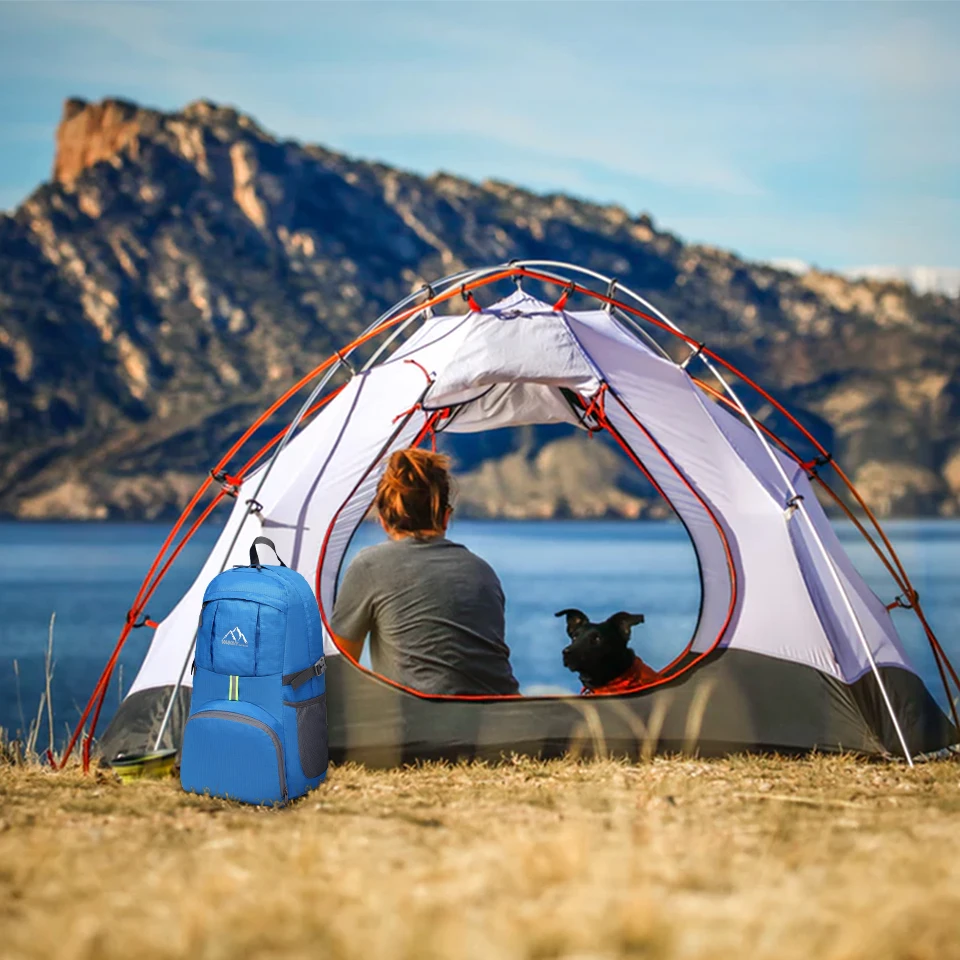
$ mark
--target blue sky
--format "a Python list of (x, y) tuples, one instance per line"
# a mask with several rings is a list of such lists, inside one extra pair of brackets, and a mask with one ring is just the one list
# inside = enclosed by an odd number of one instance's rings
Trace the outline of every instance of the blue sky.
[(15, 207), (49, 173), (61, 103), (67, 96), (120, 96), (170, 110), (202, 97), (234, 104), (274, 132), (426, 173), (442, 168), (475, 179), (500, 178), (539, 190), (559, 190), (653, 214), (658, 223), (690, 239), (717, 244), (757, 259), (798, 258), (837, 269), (866, 264), (960, 266), (960, 3), (758, 3), (449, 2), (219, 3), (0, 3), (0, 209)]

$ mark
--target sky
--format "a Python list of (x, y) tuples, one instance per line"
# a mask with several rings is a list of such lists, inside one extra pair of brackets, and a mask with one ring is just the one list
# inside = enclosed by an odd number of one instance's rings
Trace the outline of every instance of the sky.
[(960, 266), (960, 3), (954, 2), (587, 2), (422, 2), (262, 3), (214, 2), (0, 3), (0, 209), (12, 209), (50, 174), (56, 125), (64, 98), (118, 96), (170, 111), (201, 97), (232, 104), (274, 133), (426, 174), (441, 169), (476, 180), (497, 178), (540, 191), (559, 191), (653, 215), (658, 224), (690, 240), (711, 243), (759, 260), (797, 259), (835, 270), (866, 264)]

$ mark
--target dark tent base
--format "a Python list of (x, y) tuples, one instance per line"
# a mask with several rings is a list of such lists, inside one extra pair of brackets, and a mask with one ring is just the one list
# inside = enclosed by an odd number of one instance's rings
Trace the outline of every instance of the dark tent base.
[[(847, 751), (865, 755), (902, 757), (903, 752), (874, 676), (870, 672), (850, 686), (809, 667), (745, 651), (728, 650), (717, 653), (671, 684), (623, 697), (576, 697), (478, 701), (439, 701), (403, 692), (335, 655), (327, 660), (327, 680), (330, 754), (335, 763), (350, 760), (376, 767), (390, 767), (419, 760), (498, 759), (511, 754), (551, 757), (571, 753), (636, 757), (645, 751), (694, 753), (709, 757), (741, 752), (807, 753)], [(957, 743), (960, 737), (918, 677), (904, 669), (887, 667), (880, 670), (912, 755), (929, 752)], [(100, 753), (107, 759), (152, 748), (173, 688), (141, 690), (124, 701), (100, 742)], [(161, 746), (178, 747), (189, 706), (190, 690), (181, 689)]]

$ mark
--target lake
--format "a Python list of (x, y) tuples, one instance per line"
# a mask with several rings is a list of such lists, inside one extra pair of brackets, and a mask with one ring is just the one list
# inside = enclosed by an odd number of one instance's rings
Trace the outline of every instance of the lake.
[[(695, 625), (699, 601), (696, 559), (683, 527), (677, 523), (609, 521), (460, 521), (455, 521), (449, 535), (488, 560), (500, 575), (507, 598), (508, 639), (516, 673), (525, 689), (541, 686), (577, 690), (576, 680), (559, 662), (566, 635), (554, 611), (577, 606), (598, 619), (620, 609), (646, 614), (647, 623), (634, 629), (634, 646), (653, 667), (666, 663), (685, 645)], [(114, 644), (139, 583), (168, 530), (167, 524), (88, 524), (0, 522), (0, 724), (13, 734), (36, 715), (43, 684), (43, 657), (51, 612), (56, 611), (53, 696), (59, 736), (76, 721)], [(901, 521), (890, 521), (886, 527), (923, 600), (926, 613), (952, 661), (960, 667), (960, 520)], [(162, 619), (192, 580), (220, 530), (212, 527), (199, 533), (185, 550), (147, 608), (152, 619)], [(853, 527), (837, 524), (842, 541), (872, 587), (888, 603), (896, 594), (890, 577)], [(896, 622), (915, 665), (940, 703), (945, 703), (934, 661), (910, 611), (895, 611)], [(106, 721), (116, 708), (120, 687), (128, 689), (153, 634), (147, 628), (134, 631), (126, 646), (103, 714)], [(379, 528), (367, 523), (351, 547), (352, 551), (381, 538)]]

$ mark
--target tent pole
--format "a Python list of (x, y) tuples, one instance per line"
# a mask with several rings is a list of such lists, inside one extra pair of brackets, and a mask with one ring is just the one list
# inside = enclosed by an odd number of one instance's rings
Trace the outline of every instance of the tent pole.
[[(835, 566), (793, 485), (775, 454), (738, 396), (705, 355), (701, 355), (702, 360), (722, 385), (753, 430), (792, 494), (791, 502), (805, 517), (815, 542), (826, 561), (832, 577), (860, 638), (909, 764), (913, 766), (912, 758), (868, 642)], [(455, 284), (467, 283), (479, 287), (500, 278), (501, 274), (517, 278), (533, 268), (541, 272), (542, 276), (530, 273), (536, 279), (570, 283), (569, 279), (548, 273), (539, 268), (558, 268), (609, 283), (611, 278), (592, 270), (560, 261), (544, 260), (514, 260), (499, 266), (453, 274), (424, 289), (419, 289), (391, 308), (366, 329), (356, 343), (387, 322), (418, 296), (435, 291), (447, 292)], [(256, 499), (280, 453), (289, 441), (314, 399), (355, 348), (337, 354), (338, 361), (315, 389), (307, 402), (294, 419), (261, 475), (252, 499)], [(692, 342), (677, 325), (650, 303), (628, 288), (620, 285), (623, 292), (650, 311), (670, 330), (687, 342)], [(363, 367), (363, 373), (373, 366), (388, 346), (421, 313), (429, 313), (431, 304), (437, 299), (438, 295), (431, 297), (422, 310), (411, 314)], [(619, 320), (628, 322), (634, 335), (640, 334), (650, 341), (665, 358), (675, 362), (658, 342), (652, 339), (637, 321), (622, 310), (617, 310)], [(158, 745), (167, 724), (178, 689), (182, 683), (192, 644), (165, 714), (157, 741)], [(248, 510), (242, 517), (224, 561), (224, 567), (238, 540), (243, 524), (253, 510)]]
[[(900, 578), (908, 585), (905, 591), (908, 595), (916, 594), (909, 582), (909, 578), (896, 552), (878, 521), (855, 487), (834, 460), (833, 465), (844, 484), (866, 514), (889, 553), (891, 562), (899, 569)], [(742, 378), (763, 397), (788, 417), (807, 439), (813, 443), (821, 454), (827, 455), (827, 452), (805, 428), (791, 416), (787, 410), (765, 391), (730, 364), (713, 353), (713, 357), (734, 374)], [(623, 287), (624, 292), (655, 314), (657, 318), (640, 315), (672, 331), (679, 337), (692, 345), (690, 338), (674, 323), (660, 311), (629, 288)], [(631, 316), (632, 328), (635, 332), (645, 333), (644, 328)], [(900, 579), (894, 575), (893, 579), (900, 585)], [(915, 611), (918, 605), (912, 604)]]
[(359, 372), (364, 373), (373, 367), (382, 355), (397, 338), (418, 318), (423, 315), (425, 320), (433, 318), (433, 308), (427, 304), (421, 312), (412, 315), (395, 329), (364, 365)]
[(732, 387), (705, 355), (703, 361), (734, 401), (776, 467), (791, 494), (791, 501), (806, 522), (819, 551), (826, 562), (835, 586), (839, 592), (866, 655), (892, 721), (905, 757), (910, 767), (914, 766), (913, 760), (887, 690), (862, 627), (830, 554), (815, 527), (795, 487), (766, 439)]
[[(249, 500), (248, 509), (243, 515), (222, 562), (220, 573), (224, 570), (238, 541), (246, 520), (255, 512), (253, 506), (280, 455), (289, 442), (303, 418), (334, 375), (344, 365), (352, 350), (337, 354), (337, 361), (315, 386), (300, 408), (262, 471), (257, 484)], [(154, 751), (158, 750), (171, 716), (176, 699), (194, 650), (199, 624), (187, 651), (176, 683), (169, 698), (154, 744)], [(379, 317), (364, 330), (361, 336), (371, 332), (423, 292), (418, 289)], [(403, 329), (424, 311), (414, 314), (399, 327)]]
[[(123, 632), (111, 657), (84, 712), (83, 717), (74, 732), (59, 765), (60, 770), (65, 765), (81, 731), (83, 721), (92, 708), (99, 691), (101, 705), (106, 691), (100, 689), (109, 679), (116, 659), (129, 633), (129, 626)], [(341, 353), (336, 354), (338, 362), (324, 379), (324, 383), (328, 382), (331, 375), (341, 364), (344, 356), (349, 356), (354, 349), (379, 332), (376, 328), (381, 324), (385, 324), (397, 313), (402, 312), (404, 307), (424, 291), (419, 290), (412, 293), (399, 303), (393, 306), (373, 323)], [(142, 608), (141, 596), (150, 583), (153, 574), (180, 527), (211, 482), (209, 477), (202, 485), (181, 515), (157, 556), (152, 567), (144, 579), (133, 605), (131, 609), (139, 612)], [(489, 278), (485, 283), (496, 279), (498, 271), (503, 274), (503, 268), (494, 267), (475, 271), (463, 271), (437, 282), (436, 286), (444, 291), (443, 299), (448, 299), (450, 295), (450, 287), (462, 281), (469, 282), (473, 285), (483, 285), (478, 281), (485, 276)], [(255, 423), (272, 414), (298, 390), (310, 380), (310, 375), (278, 399)], [(189, 654), (193, 647), (192, 643), (188, 654), (164, 717), (157, 743), (161, 738), (172, 709), (172, 704), (185, 672), (185, 665), (189, 660)], [(224, 467), (230, 458), (252, 434), (252, 427), (221, 460), (216, 469)], [(169, 559), (158, 577), (153, 580), (150, 592), (154, 589), (176, 555), (177, 550)], [(323, 369), (334, 360), (332, 356), (316, 372)], [(309, 411), (309, 407), (298, 415), (299, 420)], [(433, 296), (431, 303), (437, 302), (441, 297)], [(289, 440), (289, 434), (285, 434), (283, 442)]]
[[(815, 543), (826, 562), (833, 581), (838, 590), (868, 659), (896, 732), (905, 757), (910, 767), (914, 766), (911, 754), (874, 657), (861, 625), (833, 562), (802, 502), (792, 482), (783, 469), (782, 465), (738, 395), (705, 354), (701, 354), (701, 359), (736, 404), (738, 409), (752, 429), (791, 493), (791, 499), (806, 520)], [(626, 287), (622, 287), (623, 291), (640, 303), (669, 327), (686, 339), (682, 329), (645, 299)], [(600, 279), (609, 279), (592, 271), (581, 268), (573, 268)], [(544, 265), (565, 267), (569, 269), (569, 265), (544, 260)], [(526, 262), (519, 262), (517, 266), (526, 266)]]
[[(774, 464), (791, 494), (790, 500), (805, 518), (818, 550), (826, 561), (833, 581), (838, 590), (868, 659), (896, 732), (905, 757), (910, 767), (914, 766), (911, 754), (867, 639), (834, 563), (821, 539), (792, 482), (784, 470), (781, 463), (733, 388), (719, 372), (707, 355), (700, 354), (702, 361), (721, 384), (758, 438), (763, 448)], [(569, 282), (567, 278), (548, 273), (540, 268), (558, 268), (594, 278), (609, 283), (611, 278), (590, 269), (557, 261), (543, 260), (527, 260), (523, 261), (512, 261), (508, 266), (522, 271), (534, 268), (552, 281)], [(669, 329), (673, 331), (687, 343), (690, 339), (680, 327), (644, 298), (625, 286), (618, 284), (623, 292), (645, 308)], [(633, 320), (631, 327), (635, 333), (647, 334), (639, 324)]]
[[(861, 624), (837, 572), (836, 567), (805, 508), (801, 499), (797, 500), (798, 493), (779, 460), (753, 418), (734, 389), (706, 355), (701, 354), (702, 361), (727, 392), (773, 462), (791, 495), (791, 499), (805, 520), (821, 555), (825, 559), (833, 581), (840, 594), (865, 653), (880, 690), (908, 765), (912, 768), (914, 763), (898, 719)], [(632, 294), (641, 303), (677, 331), (683, 331), (652, 305), (636, 294)]]
[[(347, 355), (338, 356), (338, 360), (321, 379), (291, 422), (284, 435), (259, 477), (256, 487), (247, 502), (247, 508), (242, 516), (229, 546), (225, 553), (219, 572), (223, 572), (238, 541), (246, 521), (255, 511), (254, 505), (280, 453), (286, 445), (307, 411), (333, 376), (344, 362)], [(173, 707), (195, 647), (197, 632), (196, 630), (186, 652), (177, 681), (171, 693), (155, 740), (154, 751), (159, 750), (161, 741), (172, 713)]]
[(195, 647), (196, 639), (198, 630), (195, 630), (194, 636), (189, 646), (187, 654), (182, 664), (181, 670), (166, 707), (159, 730), (153, 746), (154, 752), (159, 751), (161, 742), (165, 731), (169, 722), (177, 695), (183, 683), (187, 664), (190, 660)]

